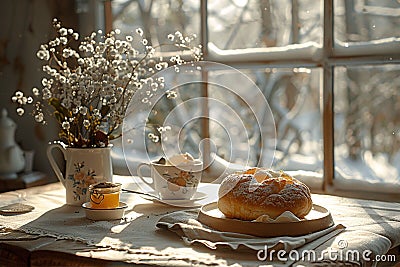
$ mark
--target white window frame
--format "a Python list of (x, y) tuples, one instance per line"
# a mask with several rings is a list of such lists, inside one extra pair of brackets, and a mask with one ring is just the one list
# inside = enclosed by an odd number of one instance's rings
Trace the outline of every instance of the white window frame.
[[(322, 90), (322, 119), (323, 141), (323, 191), (333, 185), (334, 175), (334, 70), (336, 66), (347, 66), (383, 64), (400, 64), (400, 38), (388, 38), (370, 42), (348, 43), (335, 42), (334, 36), (334, 0), (323, 0), (323, 45), (312, 42), (290, 45), (283, 47), (220, 50), (213, 43), (209, 42), (207, 0), (200, 0), (200, 14), (201, 18), (200, 33), (200, 41), (203, 51), (204, 61), (217, 62), (237, 68), (251, 66), (261, 66), (265, 68), (278, 67), (317, 67), (322, 68), (321, 86)], [(112, 26), (111, 0), (104, 0), (105, 30), (111, 32)], [(202, 138), (208, 140), (210, 136), (208, 120), (202, 120)], [(202, 107), (204, 118), (208, 117), (208, 107), (206, 101)], [(207, 83), (204, 82), (202, 97), (208, 97)], [(205, 67), (202, 72), (203, 80), (207, 81), (208, 74)], [(203, 155), (209, 155), (209, 146), (205, 145)], [(208, 163), (210, 159), (205, 156), (204, 161)]]

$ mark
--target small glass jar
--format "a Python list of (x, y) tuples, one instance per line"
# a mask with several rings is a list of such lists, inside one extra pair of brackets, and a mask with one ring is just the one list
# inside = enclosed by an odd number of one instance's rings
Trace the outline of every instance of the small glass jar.
[(94, 209), (113, 209), (119, 207), (120, 198), (121, 184), (117, 183), (105, 182), (94, 184), (89, 186), (90, 200), (90, 207)]

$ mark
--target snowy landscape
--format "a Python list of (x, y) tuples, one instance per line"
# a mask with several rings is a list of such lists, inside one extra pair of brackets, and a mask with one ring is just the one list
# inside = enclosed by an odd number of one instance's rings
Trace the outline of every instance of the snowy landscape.
[[(262, 166), (296, 172), (310, 183), (320, 184), (323, 171), (322, 98), (322, 69), (317, 65), (323, 54), (322, 38), (323, 24), (323, 1), (299, 0), (297, 10), (292, 9), (291, 1), (226, 0), (222, 1), (208, 1), (209, 17), (209, 52), (208, 59), (215, 62), (239, 62), (232, 66), (244, 76), (231, 77), (232, 70), (228, 68), (210, 69), (208, 95), (209, 99), (210, 138), (221, 165), (232, 163), (247, 166)], [(354, 65), (345, 63), (334, 67), (334, 150), (335, 188), (343, 189), (356, 188), (363, 191), (400, 193), (400, 66), (390, 58), (380, 64), (372, 65), (367, 62)], [(335, 24), (334, 31), (336, 52), (338, 56), (363, 56), (396, 53), (400, 50), (400, 30), (397, 26), (400, 22), (400, 3), (393, 1), (368, 1), (368, 5), (362, 1), (337, 1), (335, 3)], [(168, 1), (158, 1), (153, 3), (151, 15), (155, 25), (162, 23), (162, 27), (153, 27), (149, 24), (148, 32), (155, 33), (152, 42), (157, 43), (159, 37), (171, 28), (179, 28), (184, 32), (193, 32), (199, 35), (199, 1), (187, 1), (173, 12), (157, 13)], [(187, 123), (199, 110), (199, 105), (189, 105), (189, 100), (201, 97), (200, 83), (180, 86), (182, 73), (170, 78), (176, 82), (178, 98), (174, 100), (175, 106), (187, 102), (179, 116), (180, 124), (187, 136), (177, 141), (187, 151), (199, 156), (198, 145), (203, 133), (198, 123)], [(124, 32), (143, 24), (142, 20), (126, 19), (129, 12), (136, 12), (137, 17), (146, 17), (135, 8), (137, 1), (116, 1), (118, 15), (114, 24)], [(155, 158), (158, 152), (157, 145), (147, 141), (148, 148), (144, 152)], [(278, 62), (272, 66), (250, 65), (262, 61)], [(165, 118), (159, 116), (149, 119), (163, 126)], [(261, 92), (268, 104), (267, 110), (263, 103), (255, 92)], [(266, 115), (273, 117), (275, 122), (258, 120)], [(296, 19), (301, 27), (295, 30), (291, 19)], [(295, 64), (303, 61), (309, 62), (309, 66)], [(252, 83), (242, 82), (245, 75)], [(173, 107), (166, 107), (163, 112), (172, 111)], [(186, 12), (177, 15), (180, 8)], [(285, 62), (280, 68), (279, 61)], [(231, 107), (228, 113), (225, 106)]]

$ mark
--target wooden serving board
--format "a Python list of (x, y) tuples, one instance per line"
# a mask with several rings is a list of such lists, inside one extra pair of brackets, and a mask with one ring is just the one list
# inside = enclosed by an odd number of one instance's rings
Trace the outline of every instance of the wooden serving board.
[(334, 224), (331, 214), (327, 209), (321, 206), (314, 204), (312, 209), (308, 215), (306, 216), (304, 220), (291, 222), (262, 222), (248, 221), (226, 218), (225, 216), (218, 208), (217, 201), (203, 206), (200, 210), (198, 217), (198, 220), (204, 224), (216, 230), (228, 232), (232, 232), (245, 234), (262, 237), (291, 236), (297, 236), (304, 235), (319, 231), (328, 228)]

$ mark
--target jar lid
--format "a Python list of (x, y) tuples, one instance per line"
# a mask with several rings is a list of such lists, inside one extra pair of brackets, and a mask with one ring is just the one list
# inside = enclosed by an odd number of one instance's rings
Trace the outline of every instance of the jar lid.
[(90, 192), (107, 194), (108, 193), (112, 193), (119, 192), (121, 189), (121, 184), (119, 183), (105, 182), (101, 182), (99, 183), (90, 185), (89, 188), (89, 190)]

